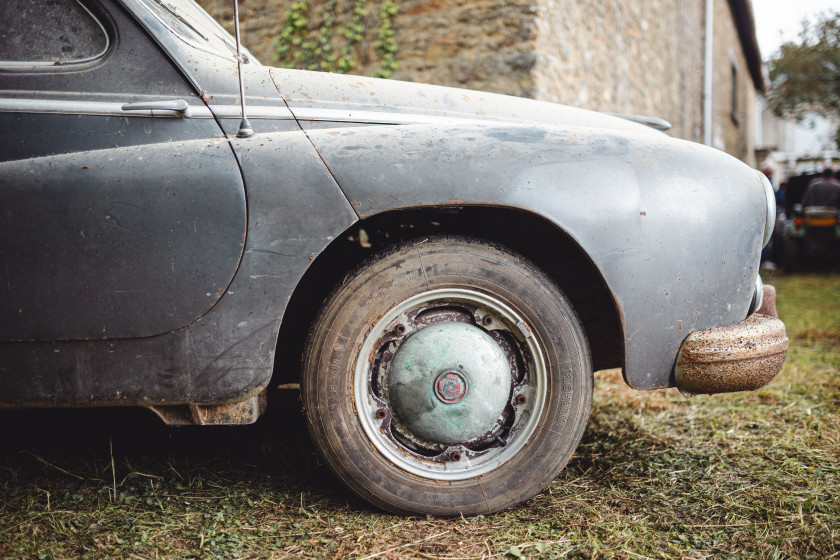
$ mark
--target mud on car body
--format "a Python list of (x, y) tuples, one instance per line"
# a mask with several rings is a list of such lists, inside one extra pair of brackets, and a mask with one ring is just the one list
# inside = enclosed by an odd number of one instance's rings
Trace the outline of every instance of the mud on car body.
[(666, 136), (656, 119), (623, 118), (557, 105), (466, 90), (264, 67), (246, 52), (242, 70), (252, 138), (236, 137), (241, 115), (234, 42), (204, 11), (187, 0), (41, 0), (5, 3), (0, 79), (0, 276), (0, 407), (143, 406), (171, 424), (237, 424), (257, 421), (270, 388), (300, 381), (304, 410), (314, 442), (338, 477), (367, 500), (389, 511), (449, 515), (486, 513), (515, 506), (542, 490), (566, 464), (580, 439), (590, 410), (593, 369), (622, 367), (627, 384), (639, 389), (674, 387), (693, 394), (756, 389), (780, 371), (787, 343), (780, 320), (758, 313), (763, 291), (758, 274), (760, 250), (770, 237), (775, 212), (772, 189), (762, 175), (720, 151)]

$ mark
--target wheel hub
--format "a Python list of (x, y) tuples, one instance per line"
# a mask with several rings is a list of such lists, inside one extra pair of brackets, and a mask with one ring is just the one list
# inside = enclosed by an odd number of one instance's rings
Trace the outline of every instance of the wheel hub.
[(439, 375), (435, 382), (435, 395), (438, 399), (447, 404), (451, 404), (459, 402), (464, 396), (467, 390), (466, 381), (457, 371), (449, 371)]
[(409, 336), (396, 351), (388, 375), (388, 392), (392, 411), (402, 424), (416, 436), (431, 441), (450, 445), (473, 440), (491, 432), (509, 401), (512, 381), (510, 365), (504, 352), (492, 337), (479, 327), (459, 322), (444, 322), (430, 325)]

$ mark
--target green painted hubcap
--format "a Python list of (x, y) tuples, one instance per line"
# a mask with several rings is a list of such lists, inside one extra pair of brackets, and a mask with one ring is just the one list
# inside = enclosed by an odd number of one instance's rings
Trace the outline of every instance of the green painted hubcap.
[(404, 426), (417, 436), (430, 441), (446, 444), (454, 444), (473, 440), (490, 432), (501, 415), (510, 397), (512, 379), (509, 362), (504, 352), (491, 336), (482, 329), (466, 323), (445, 322), (430, 325), (409, 336), (395, 353), (388, 375), (388, 390), (393, 412)]

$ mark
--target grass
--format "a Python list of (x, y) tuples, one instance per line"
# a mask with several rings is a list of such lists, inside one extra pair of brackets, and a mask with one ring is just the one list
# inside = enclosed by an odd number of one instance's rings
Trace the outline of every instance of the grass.
[(779, 310), (788, 327), (791, 345), (784, 371), (766, 387), (751, 393), (684, 398), (674, 390), (638, 394), (624, 385), (617, 370), (597, 374), (594, 407), (584, 439), (567, 469), (542, 493), (517, 510), (491, 516), (449, 520), (398, 517), (371, 510), (336, 483), (311, 449), (291, 393), (254, 427), (230, 429), (204, 428), (170, 430), (140, 411), (47, 411), (5, 412), (0, 417), (4, 440), (0, 450), (0, 558), (134, 557), (233, 558), (501, 558), (830, 558), (840, 554), (840, 275), (775, 276)]

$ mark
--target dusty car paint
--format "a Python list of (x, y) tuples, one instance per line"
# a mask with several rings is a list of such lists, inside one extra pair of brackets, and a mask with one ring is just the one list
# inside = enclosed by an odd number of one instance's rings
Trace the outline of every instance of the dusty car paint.
[[(160, 336), (104, 341), (49, 341), (0, 343), (0, 401), (4, 406), (168, 404), (185, 403), (210, 404), (245, 400), (263, 390), (271, 378), (275, 345), (283, 311), (295, 285), (311, 263), (309, 254), (317, 254), (356, 219), (353, 211), (301, 131), (273, 137), (262, 135), (246, 140), (232, 140), (243, 172), (261, 176), (248, 183), (248, 229), (242, 258), (234, 278), (217, 304), (198, 320), (188, 326)], [(38, 375), (19, 375), (28, 371)]]
[[(178, 39), (137, 0), (123, 0), (119, 5), (103, 0), (100, 7), (125, 40), (143, 26), (158, 47), (155, 69), (118, 50), (86, 69), (102, 83), (101, 96), (116, 104), (187, 98), (190, 116), (146, 115), (162, 135), (194, 126), (191, 137), (171, 137), (182, 145), (215, 143), (241, 175), (245, 203), (222, 222), (232, 224), (247, 219), (243, 249), (241, 230), (226, 235), (227, 249), (219, 253), (219, 267), (230, 269), (234, 253), (241, 260), (231, 281), (200, 279), (213, 289), (191, 285), (175, 288), (187, 299), (215, 298), (203, 311), (197, 303), (170, 321), (161, 318), (107, 342), (46, 340), (0, 343), (0, 404), (7, 406), (129, 404), (149, 406), (190, 403), (213, 404), (250, 400), (270, 383), (278, 332), (290, 297), (311, 264), (360, 220), (403, 209), (485, 206), (528, 212), (550, 222), (586, 252), (610, 290), (623, 331), (624, 367), (626, 381), (641, 389), (675, 385), (674, 367), (681, 344), (690, 332), (738, 323), (746, 318), (753, 296), (766, 211), (763, 188), (755, 174), (738, 161), (716, 150), (678, 140), (628, 120), (556, 105), (475, 92), (370, 79), (270, 69), (251, 60), (244, 68), (249, 119), (257, 134), (253, 139), (221, 138), (238, 130), (236, 66), (233, 60), (193, 48)], [(36, 93), (47, 78), (19, 71), (0, 73), (0, 121), (24, 131), (32, 119), (61, 117), (61, 128), (84, 131), (85, 150), (104, 150), (113, 136), (96, 136), (97, 123), (139, 125), (143, 116), (98, 115), (99, 121), (75, 129), (71, 112), (9, 110), (19, 88)], [(0, 179), (9, 185), (11, 175), (1, 172), (42, 163), (48, 167), (68, 148), (59, 142), (38, 153), (35, 142), (0, 167)], [(81, 74), (71, 72), (58, 78), (42, 101), (86, 101)], [(148, 80), (157, 66), (177, 75), (171, 92), (128, 96), (136, 80)], [(22, 256), (3, 252), (6, 276), (21, 265)], [(126, 144), (145, 144), (145, 128), (137, 127)], [(203, 181), (191, 175), (183, 178), (183, 189), (201, 188)], [(78, 235), (75, 225), (53, 231), (60, 239)], [(11, 340), (41, 337), (34, 329), (30, 335), (10, 335)], [(98, 327), (98, 313), (81, 316)], [(73, 333), (88, 339), (88, 326)], [(23, 371), (40, 372), (30, 377), (13, 374)], [(109, 69), (108, 56), (121, 63)]]
[[(743, 175), (741, 163), (719, 152), (658, 136), (556, 126), (517, 126), (500, 124), (468, 126), (411, 125), (394, 141), (389, 127), (376, 126), (346, 130), (317, 130), (307, 133), (360, 215), (367, 216), (395, 208), (447, 205), (489, 204), (526, 209), (547, 217), (580, 245), (595, 263), (613, 294), (625, 325), (625, 376), (633, 387), (649, 388), (673, 385), (672, 366), (682, 340), (692, 331), (729, 324), (745, 319), (753, 295), (762, 231), (748, 228), (730, 228), (728, 224), (763, 223), (764, 197), (760, 181), (752, 174)], [(690, 175), (688, 169), (715, 168), (714, 176)], [(726, 247), (712, 241), (722, 235), (727, 237)], [(659, 154), (667, 148), (670, 157), (663, 159)], [(377, 169), (375, 174), (365, 174), (364, 169)]]
[(106, 149), (30, 158), (0, 164), (0, 173), (6, 186), (0, 190), (0, 207), (15, 211), (3, 214), (2, 238), (4, 261), (16, 264), (13, 274), (6, 275), (6, 290), (14, 296), (0, 299), (0, 340), (59, 340), (128, 338), (166, 333), (189, 324), (208, 311), (221, 298), (238, 267), (244, 243), (246, 223), (245, 194), (241, 176), (227, 142), (218, 139)]

